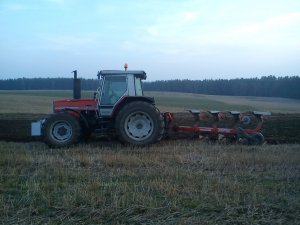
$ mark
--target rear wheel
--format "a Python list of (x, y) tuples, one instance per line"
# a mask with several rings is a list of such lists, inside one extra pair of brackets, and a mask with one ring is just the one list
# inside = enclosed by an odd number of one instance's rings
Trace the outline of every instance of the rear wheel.
[(68, 114), (55, 114), (46, 120), (43, 131), (44, 139), (47, 144), (52, 147), (67, 147), (72, 145), (78, 142), (80, 137), (80, 125), (78, 120), (72, 116)]
[(115, 125), (118, 137), (123, 142), (138, 145), (144, 145), (153, 143), (160, 140), (162, 138), (164, 131), (164, 121), (162, 116), (158, 109), (153, 105), (149, 103), (140, 101), (129, 103), (123, 107), (120, 111), (117, 116)]

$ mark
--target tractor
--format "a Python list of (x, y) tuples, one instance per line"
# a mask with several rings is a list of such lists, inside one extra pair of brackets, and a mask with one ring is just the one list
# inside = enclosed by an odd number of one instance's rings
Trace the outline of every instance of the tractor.
[(146, 80), (146, 75), (145, 71), (129, 70), (126, 67), (125, 71), (117, 70), (105, 70), (99, 71), (97, 75), (100, 82), (100, 86), (94, 94), (94, 98), (81, 98), (80, 81), (77, 77), (77, 71), (74, 71), (74, 80), (73, 99), (57, 100), (53, 102), (53, 114), (44, 120), (39, 122), (40, 127), (34, 127), (41, 130), (41, 134), (45, 142), (52, 147), (67, 147), (87, 138), (93, 133), (104, 135), (116, 135), (121, 142), (137, 145), (145, 145), (153, 143), (160, 140), (163, 136), (164, 132), (164, 120), (163, 116), (155, 105), (154, 98), (144, 96), (142, 85), (142, 80)]
[[(191, 126), (179, 126), (174, 123), (174, 114), (169, 112), (161, 113), (155, 104), (154, 98), (144, 96), (142, 85), (142, 81), (146, 79), (146, 73), (141, 70), (127, 70), (127, 64), (124, 65), (125, 70), (100, 70), (97, 75), (100, 82), (99, 87), (92, 98), (81, 98), (81, 80), (77, 78), (77, 71), (74, 72), (73, 98), (53, 101), (53, 114), (45, 119), (32, 123), (31, 136), (42, 136), (43, 140), (51, 147), (67, 147), (76, 144), (82, 140), (86, 140), (93, 134), (109, 136), (116, 136), (121, 142), (139, 146), (147, 145), (159, 141), (164, 137), (168, 137), (172, 132), (179, 132), (192, 133), (196, 137), (205, 136), (212, 140), (216, 140), (221, 136), (230, 141), (234, 140), (243, 144), (264, 144), (264, 136), (259, 132), (263, 123), (270, 114), (269, 112), (252, 111), (250, 116), (240, 112), (234, 111), (220, 112), (222, 111), (208, 111), (190, 110), (190, 112), (195, 119), (195, 124)], [(254, 128), (247, 129), (243, 129), (240, 123), (249, 124), (253, 118), (257, 122)], [(234, 124), (230, 127), (222, 127), (222, 121), (229, 119)], [(202, 125), (208, 120), (212, 121), (209, 126)]]

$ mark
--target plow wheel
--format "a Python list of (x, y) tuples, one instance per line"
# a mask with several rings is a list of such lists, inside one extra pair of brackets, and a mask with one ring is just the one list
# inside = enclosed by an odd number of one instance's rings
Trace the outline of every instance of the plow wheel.
[(238, 131), (238, 141), (243, 144), (250, 145), (261, 145), (263, 144), (265, 139), (264, 138), (263, 134), (259, 132), (249, 133), (243, 132), (245, 131), (241, 128), (239, 128)]
[(263, 135), (261, 134), (263, 133), (257, 132), (251, 134), (253, 142), (252, 140), (252, 144), (255, 145), (262, 145), (264, 143), (264, 139), (265, 140)]
[(76, 119), (72, 116), (68, 114), (55, 114), (51, 116), (51, 117), (47, 119), (43, 128), (43, 133), (44, 139), (47, 144), (52, 147), (67, 147), (74, 144), (78, 142), (80, 137), (80, 125), (77, 119)]
[(122, 142), (128, 143), (136, 145), (144, 145), (153, 143), (161, 139), (163, 135), (164, 131), (164, 123), (163, 118), (161, 114), (157, 108), (153, 105), (149, 103), (140, 101), (136, 101), (128, 104), (123, 107), (118, 114), (116, 120), (116, 131), (119, 137)]

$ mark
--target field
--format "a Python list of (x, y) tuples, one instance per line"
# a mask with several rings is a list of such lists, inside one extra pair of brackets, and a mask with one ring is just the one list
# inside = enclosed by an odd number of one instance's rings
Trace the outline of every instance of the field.
[[(300, 224), (300, 144), (266, 144), (262, 146), (251, 146), (211, 144), (196, 140), (171, 140), (140, 148), (121, 145), (117, 140), (94, 140), (68, 149), (51, 149), (41, 142), (12, 142), (0, 141), (0, 224)], [(300, 107), (299, 101), (293, 100), (256, 98), (174, 94), (148, 93), (156, 97), (159, 109), (180, 112), (192, 108), (202, 109), (269, 110), (277, 114), (277, 119), (273, 117), (273, 122), (289, 115), (289, 127), (297, 128), (297, 118)], [(0, 92), (0, 102), (7, 107), (0, 107), (1, 127), (4, 120), (31, 119), (51, 112), (51, 103), (53, 99), (71, 96), (71, 92), (47, 92), (43, 91), (19, 92)], [(277, 123), (284, 127), (287, 121), (282, 121)], [(299, 133), (285, 135), (299, 137)], [(84, 97), (93, 94), (84, 92)]]
[[(247, 111), (251, 110), (268, 111), (276, 113), (300, 113), (300, 100), (296, 100), (279, 98), (245, 97), (218, 96), (195, 94), (172, 93), (164, 92), (146, 92), (145, 95), (155, 97), (158, 107), (163, 111), (181, 112), (190, 109), (194, 109), (211, 110), (215, 109), (222, 110), (234, 110)], [(0, 102), (7, 107), (0, 107), (0, 113), (23, 113), (44, 114), (52, 113), (52, 101), (56, 99), (69, 98), (73, 95), (71, 91), (0, 91)], [(82, 97), (92, 98), (94, 92), (82, 92)]]

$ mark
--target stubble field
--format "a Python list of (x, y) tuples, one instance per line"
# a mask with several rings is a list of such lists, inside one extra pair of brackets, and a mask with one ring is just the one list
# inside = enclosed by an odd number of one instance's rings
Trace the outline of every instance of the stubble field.
[[(52, 149), (40, 142), (14, 142), (0, 141), (0, 220), (2, 224), (299, 224), (300, 206), (300, 144), (294, 144), (266, 144), (262, 146), (251, 146), (211, 144), (195, 140), (167, 140), (144, 148), (125, 146), (114, 140), (95, 140), (65, 149)], [(237, 98), (232, 100), (216, 96), (173, 95), (173, 101), (167, 94), (149, 93), (156, 97), (159, 109), (178, 112), (191, 108), (241, 110), (267, 110), (284, 115), (295, 115), (300, 104), (293, 100), (285, 101), (278, 99)], [(9, 92), (1, 92), (0, 101), (6, 108), (0, 107), (1, 117), (14, 117), (23, 118), (29, 115), (38, 118), (44, 114), (51, 113), (51, 100), (72, 94), (71, 92)]]

